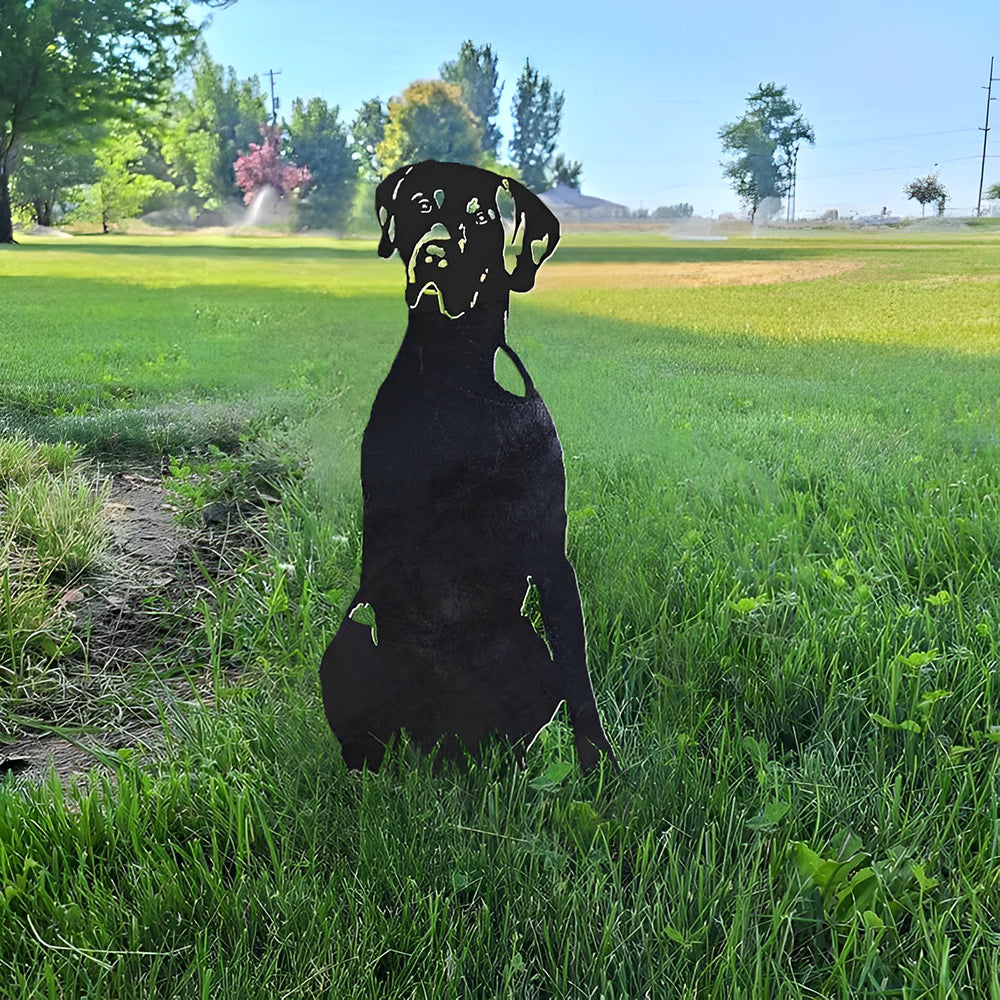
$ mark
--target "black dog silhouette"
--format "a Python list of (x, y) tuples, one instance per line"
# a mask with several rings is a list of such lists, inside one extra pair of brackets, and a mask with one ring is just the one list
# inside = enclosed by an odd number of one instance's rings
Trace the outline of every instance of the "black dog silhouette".
[[(425, 161), (391, 173), (375, 191), (383, 258), (397, 250), (406, 267), (407, 328), (401, 347), (375, 399), (362, 443), (363, 545), (360, 587), (320, 666), (325, 711), (349, 768), (378, 767), (388, 740), (403, 729), (420, 748), (453, 758), (495, 736), (522, 747), (551, 719), (562, 700), (568, 703), (580, 766), (593, 767), (602, 751), (615, 760), (599, 719), (587, 667), (583, 618), (575, 573), (565, 554), (565, 479), (561, 447), (550, 414), (505, 336), (510, 291), (529, 291), (539, 266), (554, 250), (559, 237), (558, 221), (541, 201), (519, 183), (473, 166)], [(499, 349), (511, 358), (525, 384), (523, 397), (507, 391), (494, 380), (494, 360)], [(497, 196), (513, 201), (516, 253), (505, 258), (506, 235)], [(531, 583), (537, 587), (545, 641), (521, 612)]]

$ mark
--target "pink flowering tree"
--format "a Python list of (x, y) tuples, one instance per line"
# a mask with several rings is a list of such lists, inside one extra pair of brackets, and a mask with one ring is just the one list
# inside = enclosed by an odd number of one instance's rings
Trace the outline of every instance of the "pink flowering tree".
[(265, 125), (260, 128), (263, 143), (249, 143), (249, 152), (239, 157), (233, 165), (238, 186), (244, 191), (244, 203), (248, 205), (263, 188), (270, 186), (281, 196), (308, 183), (311, 179), (308, 168), (298, 166), (282, 156), (282, 138), (280, 129), (274, 126)]

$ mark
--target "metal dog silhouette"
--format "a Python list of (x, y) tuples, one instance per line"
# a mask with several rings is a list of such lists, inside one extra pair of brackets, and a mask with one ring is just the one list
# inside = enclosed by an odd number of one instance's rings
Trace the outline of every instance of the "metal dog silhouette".
[[(556, 249), (559, 222), (540, 200), (519, 183), (473, 166), (426, 161), (397, 170), (378, 185), (375, 201), (381, 229), (380, 257), (398, 252), (405, 266), (408, 321), (401, 347), (374, 401), (362, 442), (363, 544), (360, 587), (320, 666), (325, 711), (349, 768), (378, 767), (391, 737), (404, 729), (418, 747), (449, 758), (476, 751), (492, 736), (522, 747), (551, 719), (562, 700), (568, 704), (578, 758), (584, 769), (613, 754), (599, 719), (587, 667), (583, 619), (576, 577), (565, 551), (565, 477), (561, 447), (550, 414), (505, 335), (510, 291), (529, 291), (539, 266)], [(504, 390), (494, 378), (496, 352), (507, 353), (524, 383), (524, 396)], [(529, 587), (536, 586), (544, 628), (544, 640), (522, 612)], [(515, 231), (510, 251), (498, 199), (512, 201)]]

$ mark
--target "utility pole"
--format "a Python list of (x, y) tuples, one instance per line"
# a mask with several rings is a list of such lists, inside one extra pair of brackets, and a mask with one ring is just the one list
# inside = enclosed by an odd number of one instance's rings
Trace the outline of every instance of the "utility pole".
[(794, 148), (791, 161), (790, 184), (788, 194), (786, 216), (786, 221), (795, 222), (795, 208), (797, 177), (797, 160), (799, 149), (798, 142)]
[(786, 192), (786, 223), (791, 221), (792, 217), (792, 206), (794, 186), (794, 168), (793, 161), (790, 160), (789, 183)]
[(984, 127), (980, 129), (984, 132), (984, 136), (981, 171), (977, 204), (977, 217), (981, 217), (981, 205), (985, 168), (985, 164), (989, 126), (990, 102), (996, 98), (992, 98), (991, 93), (992, 82), (1000, 81), (1000, 77), (993, 77), (994, 56), (991, 60), (988, 84), (986, 88), (987, 92), (986, 114)]
[(279, 100), (275, 94), (275, 84), (274, 80), (275, 76), (281, 75), (281, 70), (276, 71), (268, 69), (268, 74), (270, 81), (271, 100), (272, 112), (271, 118), (272, 126), (275, 126), (277, 121), (277, 114), (280, 104)]
[(799, 142), (795, 147), (793, 165), (793, 185), (792, 208), (792, 220), (794, 223), (797, 206), (797, 161), (799, 153)]

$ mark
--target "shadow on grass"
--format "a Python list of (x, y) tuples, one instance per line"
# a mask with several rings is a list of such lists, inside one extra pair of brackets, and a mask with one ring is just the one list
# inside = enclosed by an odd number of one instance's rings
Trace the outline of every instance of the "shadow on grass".
[(233, 237), (234, 243), (216, 242), (169, 242), (173, 237), (143, 237), (143, 239), (163, 240), (155, 243), (139, 243), (110, 236), (107, 242), (95, 242), (101, 237), (88, 237), (86, 242), (79, 240), (68, 240), (57, 243), (24, 243), (10, 249), (18, 254), (49, 253), (55, 249), (98, 256), (118, 256), (124, 254), (139, 257), (197, 258), (206, 256), (223, 255), (230, 258), (259, 260), (264, 257), (284, 262), (309, 259), (366, 260), (373, 258), (374, 240), (358, 240), (356, 245), (327, 246), (319, 240), (306, 244), (290, 240), (288, 244), (279, 239), (260, 238), (255, 245), (239, 244), (240, 237)]
[[(54, 243), (30, 243), (17, 246), (17, 253), (50, 252), (54, 249), (97, 256), (118, 256), (186, 258), (221, 256), (231, 259), (261, 260), (266, 258), (281, 262), (312, 260), (370, 261), (374, 259), (374, 240), (360, 239), (350, 245), (341, 240), (335, 246), (321, 240), (270, 239), (233, 236), (231, 244), (225, 240), (181, 241), (171, 237), (143, 237), (143, 243), (110, 236), (105, 243), (100, 236)], [(798, 260), (885, 250), (881, 247), (838, 246), (825, 242), (815, 246), (800, 242), (793, 245), (775, 246), (764, 240), (732, 243), (705, 243), (689, 244), (664, 238), (662, 242), (590, 245), (575, 243), (571, 236), (560, 244), (553, 259), (558, 262), (610, 263), (725, 262)], [(253, 240), (251, 246), (242, 240)]]

